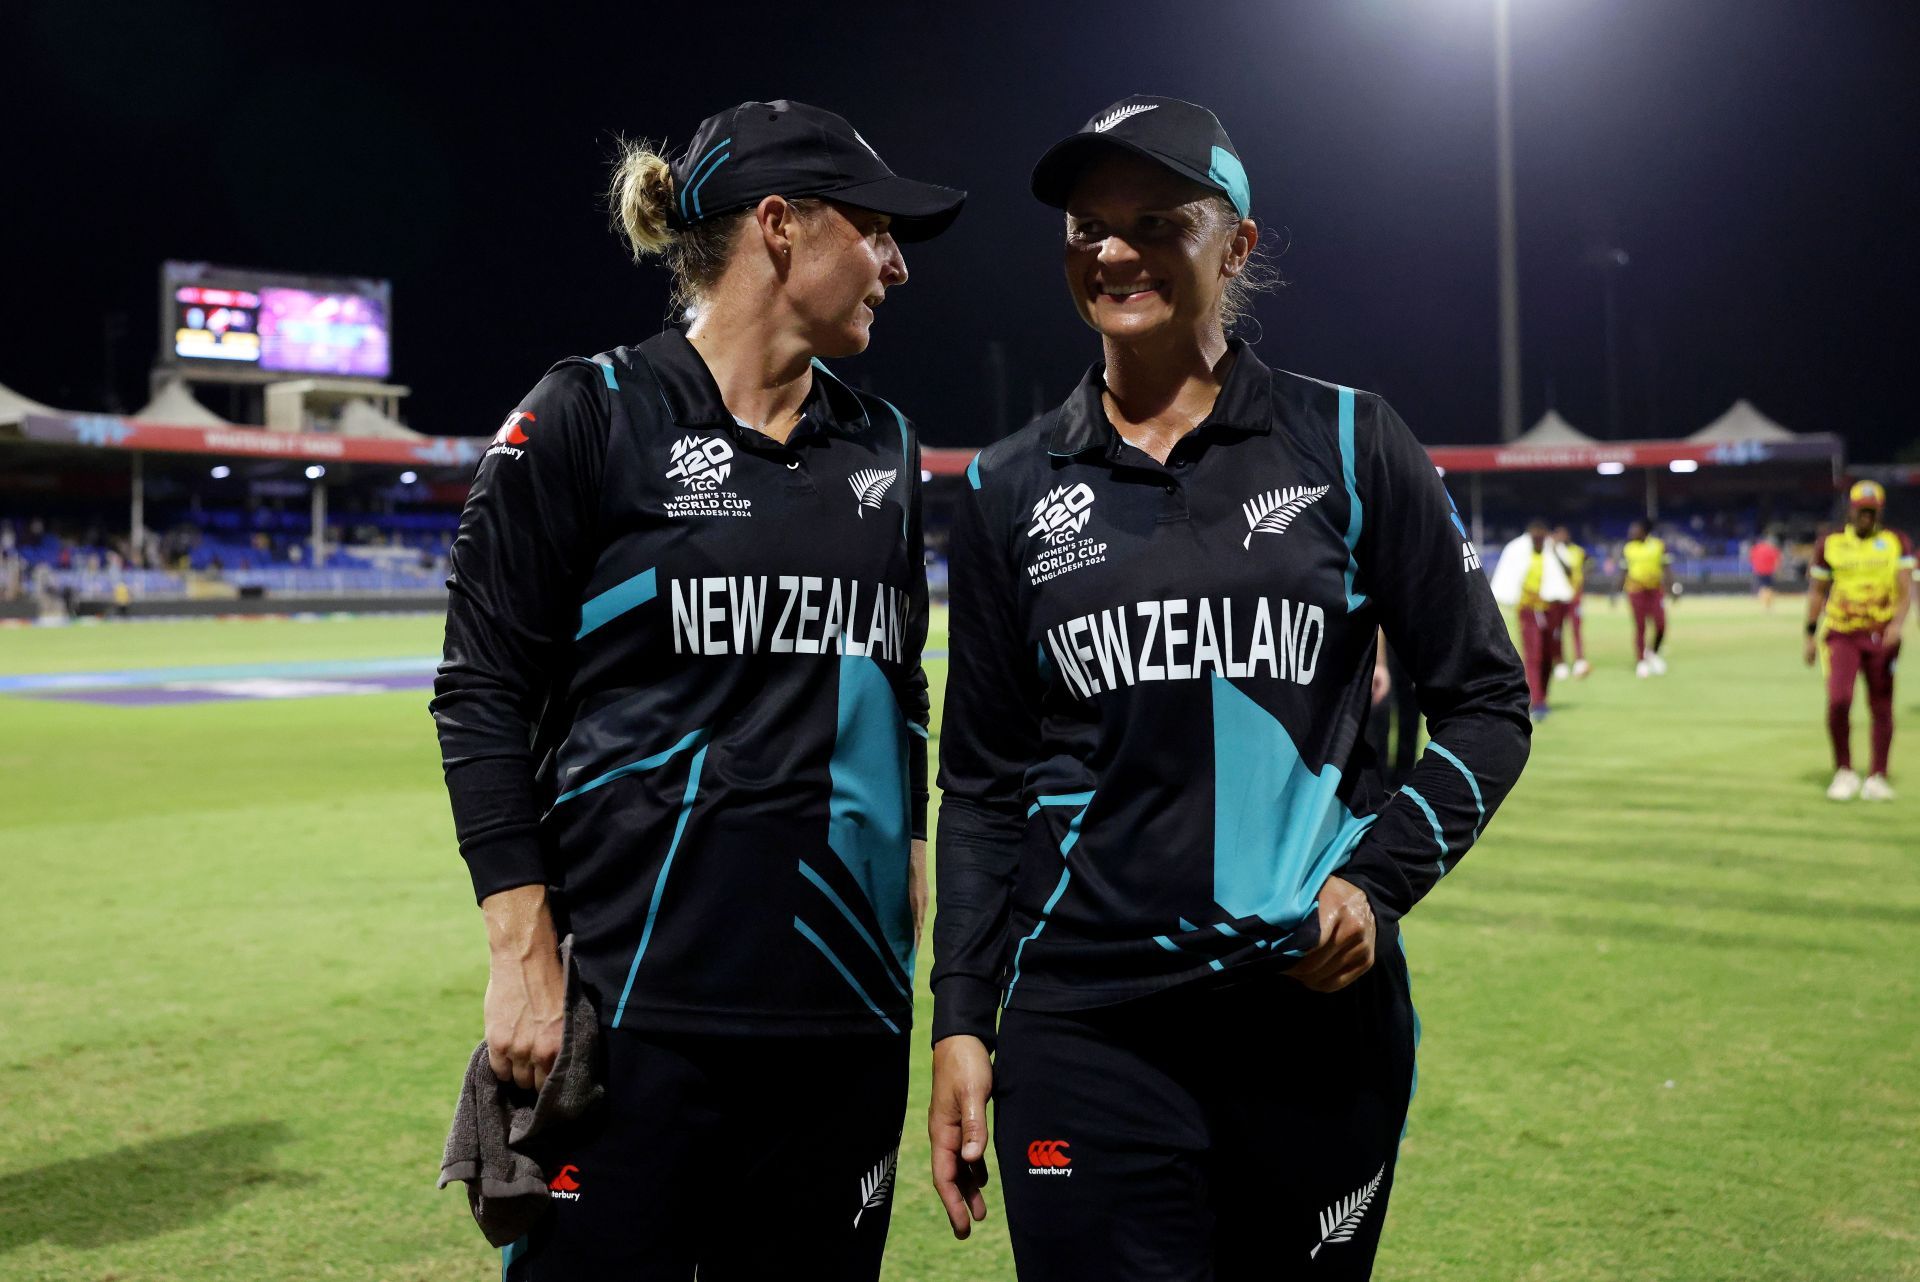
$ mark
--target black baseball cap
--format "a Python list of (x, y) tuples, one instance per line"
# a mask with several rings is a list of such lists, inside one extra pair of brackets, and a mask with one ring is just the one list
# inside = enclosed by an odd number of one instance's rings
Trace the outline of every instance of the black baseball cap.
[(676, 195), (669, 220), (678, 228), (754, 205), (771, 193), (793, 198), (825, 197), (891, 216), (893, 238), (904, 242), (928, 240), (946, 229), (959, 214), (966, 192), (896, 176), (846, 119), (829, 111), (784, 99), (767, 102), (745, 102), (706, 119), (685, 150), (671, 165)]
[(1035, 166), (1030, 184), (1034, 195), (1048, 206), (1064, 209), (1079, 174), (1103, 148), (1118, 148), (1152, 160), (1193, 181), (1226, 195), (1242, 218), (1250, 216), (1250, 191), (1246, 172), (1228, 136), (1213, 113), (1200, 105), (1173, 98), (1135, 94), (1116, 102), (1086, 122), (1080, 130), (1051, 147)]

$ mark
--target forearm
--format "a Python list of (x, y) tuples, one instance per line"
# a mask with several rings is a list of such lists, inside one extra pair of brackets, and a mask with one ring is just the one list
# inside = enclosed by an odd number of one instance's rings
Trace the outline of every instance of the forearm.
[(1810, 632), (1816, 627), (1826, 606), (1829, 590), (1826, 584), (1816, 581), (1809, 588), (1807, 596), (1807, 608), (1805, 621)]
[(950, 795), (942, 801), (939, 830), (940, 850), (936, 865), (938, 909), (934, 926), (936, 964), (930, 980), (935, 1003), (933, 1041), (960, 1034), (977, 1036), (989, 1047), (993, 1046), (1000, 990), (1007, 962), (1011, 901), (1024, 824), (1018, 818)]
[(1388, 920), (1403, 916), (1469, 852), (1522, 773), (1530, 752), (1530, 728), (1522, 713), (1488, 707), (1470, 709), (1429, 721), (1430, 743), (1409, 777), (1361, 839), (1340, 875), (1367, 891), (1377, 913)]
[(554, 957), (558, 945), (545, 886), (527, 885), (490, 894), (481, 903), (490, 954), (496, 962), (520, 962)]

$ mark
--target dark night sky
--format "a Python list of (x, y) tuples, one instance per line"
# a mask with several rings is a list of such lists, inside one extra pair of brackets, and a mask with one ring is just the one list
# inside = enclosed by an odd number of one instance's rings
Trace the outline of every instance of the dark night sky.
[[(431, 7), (35, 4), (0, 20), (8, 60), (0, 383), (66, 407), (138, 406), (156, 345), (156, 267), (165, 258), (394, 279), (396, 380), (413, 386), (409, 421), (428, 433), (488, 433), (554, 358), (639, 340), (658, 329), (665, 295), (658, 273), (626, 264), (599, 197), (613, 131), (684, 141), (702, 115), (747, 98), (793, 97), (842, 111), (901, 173), (969, 188), (972, 200), (954, 232), (907, 252), (913, 281), (883, 309), (872, 350), (842, 370), (900, 402), (932, 444), (981, 444), (996, 433), (987, 344), (1006, 344), (1011, 426), (1064, 393), (1098, 348), (1073, 315), (1058, 274), (1058, 217), (1026, 195), (1026, 173), (1041, 150), (1109, 101), (1137, 91), (1188, 97), (1216, 109), (1247, 162), (1257, 215), (1291, 285), (1260, 306), (1268, 362), (1384, 392), (1430, 443), (1488, 440), (1498, 434), (1491, 0), (1330, 0), (1065, 4), (789, 6), (625, 4), (565, 15)], [(1577, 425), (1604, 435), (1607, 417), (1601, 277), (1589, 258), (1611, 242), (1632, 254), (1619, 286), (1625, 434), (1678, 435), (1701, 426), (1742, 395), (1791, 428), (1844, 433), (1856, 458), (1886, 459), (1920, 433), (1898, 374), (1917, 350), (1920, 5), (1862, 0), (1513, 0), (1525, 420), (1554, 404)], [(125, 327), (110, 356), (105, 335), (115, 315)]]

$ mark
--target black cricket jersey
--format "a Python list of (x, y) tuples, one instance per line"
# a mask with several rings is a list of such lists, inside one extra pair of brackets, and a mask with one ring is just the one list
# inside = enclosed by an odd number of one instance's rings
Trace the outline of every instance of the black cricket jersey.
[(523, 884), (548, 884), (603, 1023), (646, 1030), (769, 1033), (901, 1032), (909, 1025), (915, 940), (909, 900), (909, 837), (924, 835), (928, 701), (920, 657), (927, 624), (918, 448), (907, 420), (886, 401), (852, 390), (817, 364), (801, 423), (783, 445), (731, 415), (702, 359), (679, 330), (553, 368), (503, 426), (481, 460), (452, 550), (445, 652), (433, 702), (456, 825), (477, 898)]
[[(1382, 920), (1401, 916), (1469, 849), (1522, 770), (1531, 736), (1523, 671), (1450, 498), (1423, 448), (1379, 397), (1267, 368), (1240, 342), (1211, 415), (1160, 464), (1119, 437), (1102, 409), (1103, 369), (1095, 365), (1066, 403), (974, 459), (951, 543), (951, 666), (942, 728), (934, 1035), (993, 1035), (996, 1005), (1053, 1011), (1095, 1008), (1247, 965), (1285, 966), (1317, 941), (1316, 890), (1334, 871), (1365, 890)], [(1364, 731), (1378, 628), (1407, 663), (1432, 740), (1408, 782), (1387, 800), (1372, 780)]]

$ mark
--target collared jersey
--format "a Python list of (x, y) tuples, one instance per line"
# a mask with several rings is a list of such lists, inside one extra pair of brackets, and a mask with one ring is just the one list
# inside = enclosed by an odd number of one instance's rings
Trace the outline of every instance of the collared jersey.
[(1541, 594), (1544, 571), (1544, 551), (1536, 550), (1530, 555), (1527, 571), (1522, 582), (1520, 607), (1527, 609), (1541, 609), (1547, 604)]
[[(1104, 416), (1098, 366), (1065, 404), (975, 458), (951, 541), (950, 677), (943, 710), (934, 1033), (992, 1037), (996, 1002), (1038, 1010), (1091, 1008), (1265, 961), (1284, 966), (1314, 941), (1316, 891), (1334, 870), (1364, 888), (1383, 917), (1401, 915), (1470, 847), (1521, 770), (1529, 738), (1525, 679), (1466, 533), (1427, 455), (1379, 398), (1268, 368), (1240, 343), (1211, 415), (1160, 463), (1123, 441)], [(1410, 668), (1433, 742), (1407, 784), (1385, 805), (1371, 780), (1363, 731), (1379, 627)]]
[(1587, 555), (1582, 547), (1575, 543), (1568, 542), (1555, 544), (1561, 553), (1576, 600), (1582, 595), (1584, 587), (1584, 578), (1587, 559)]
[(1622, 553), (1626, 568), (1627, 587), (1631, 590), (1657, 590), (1662, 588), (1665, 568), (1672, 561), (1663, 540), (1650, 536), (1642, 540), (1629, 540), (1623, 545)]
[(908, 897), (909, 835), (923, 832), (927, 700), (920, 660), (926, 622), (918, 450), (908, 423), (885, 401), (854, 392), (818, 366), (801, 423), (784, 445), (736, 421), (687, 338), (671, 330), (643, 344), (556, 366), (505, 423), (481, 461), (453, 548), (446, 646), (433, 703), (460, 842), (479, 898), (519, 884), (551, 885), (587, 986), (604, 1023), (653, 1030), (784, 1033), (902, 1032), (910, 1021), (914, 931)]
[(1894, 620), (1900, 576), (1912, 574), (1916, 562), (1909, 538), (1900, 531), (1880, 527), (1863, 539), (1850, 525), (1824, 538), (1809, 571), (1810, 577), (1830, 584), (1824, 616), (1827, 630), (1837, 632), (1876, 631)]

